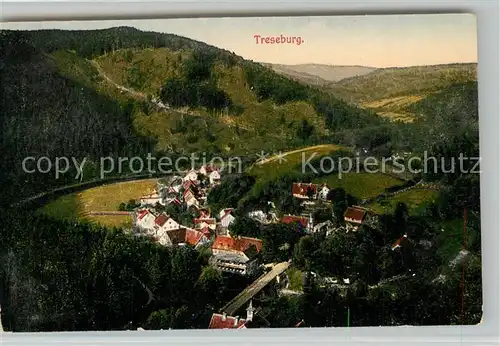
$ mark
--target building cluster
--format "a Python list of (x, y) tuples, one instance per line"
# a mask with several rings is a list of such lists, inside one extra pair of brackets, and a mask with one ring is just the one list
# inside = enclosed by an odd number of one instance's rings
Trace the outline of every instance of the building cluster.
[(199, 170), (193, 169), (186, 173), (184, 177), (174, 177), (173, 181), (168, 186), (159, 183), (156, 189), (150, 194), (140, 197), (140, 204), (143, 206), (153, 206), (157, 204), (164, 206), (172, 204), (182, 205), (183, 203), (186, 207), (198, 209), (205, 205), (207, 196), (209, 190), (220, 183), (221, 174), (215, 166), (211, 165), (204, 165)]
[[(211, 166), (204, 166), (197, 170), (191, 170), (182, 177), (174, 177), (168, 186), (158, 183), (154, 192), (140, 198), (141, 205), (133, 214), (133, 223), (136, 234), (149, 236), (155, 241), (164, 246), (182, 245), (190, 245), (196, 247), (210, 243), (212, 251), (211, 264), (222, 271), (244, 275), (250, 274), (259, 268), (258, 256), (262, 247), (262, 240), (244, 237), (233, 238), (229, 233), (229, 227), (234, 221), (233, 208), (224, 208), (212, 217), (210, 209), (206, 205), (206, 198), (209, 190), (220, 183), (220, 174), (217, 169)], [(158, 205), (167, 206), (174, 203), (185, 210), (191, 210), (195, 215), (190, 226), (183, 225), (165, 212), (158, 212)]]

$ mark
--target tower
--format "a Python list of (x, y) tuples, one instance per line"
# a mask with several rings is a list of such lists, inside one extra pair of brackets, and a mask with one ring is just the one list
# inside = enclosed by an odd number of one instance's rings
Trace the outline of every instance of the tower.
[(247, 315), (246, 322), (248, 322), (252, 321), (253, 317), (253, 316), (255, 309), (253, 308), (252, 301), (250, 301), (249, 305), (246, 310), (247, 311)]
[(310, 213), (309, 216), (307, 227), (307, 231), (308, 233), (312, 233), (314, 228), (314, 224), (313, 220), (312, 213)]

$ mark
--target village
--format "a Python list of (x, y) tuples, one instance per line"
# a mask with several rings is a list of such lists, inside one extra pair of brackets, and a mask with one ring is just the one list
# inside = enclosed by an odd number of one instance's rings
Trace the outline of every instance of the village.
[[(261, 239), (231, 235), (230, 226), (236, 220), (234, 206), (227, 206), (219, 210), (210, 210), (206, 203), (208, 195), (213, 188), (220, 184), (221, 174), (218, 168), (212, 165), (206, 165), (196, 169), (191, 169), (182, 176), (174, 176), (165, 181), (159, 180), (154, 190), (140, 198), (138, 205), (131, 214), (133, 222), (132, 231), (134, 235), (148, 237), (162, 246), (191, 246), (197, 249), (203, 246), (211, 248), (210, 265), (225, 273), (247, 276), (263, 271), (264, 273), (220, 311), (214, 312), (208, 327), (210, 329), (247, 328), (251, 325), (254, 314), (260, 310), (253, 307), (252, 299), (274, 279), (284, 291), (294, 293), (288, 289), (289, 282), (285, 272), (292, 262), (264, 264), (258, 255), (262, 248), (263, 244)], [(326, 232), (327, 236), (335, 232), (355, 232), (363, 223), (377, 228), (377, 215), (370, 210), (359, 206), (348, 207), (343, 216), (342, 226), (337, 226), (331, 221), (315, 223), (313, 213), (316, 208), (329, 205), (328, 196), (330, 188), (325, 184), (301, 183), (296, 181), (291, 187), (292, 196), (300, 201), (303, 212), (299, 215), (280, 215), (272, 202), (268, 202), (269, 207), (266, 211), (256, 210), (246, 213), (247, 217), (263, 225), (275, 223), (297, 224), (306, 235), (318, 232)], [(185, 225), (165, 211), (172, 205), (187, 211), (196, 216), (189, 225)], [(233, 315), (246, 305), (247, 315), (245, 319)], [(339, 284), (334, 278), (323, 278), (324, 282), (335, 285)], [(393, 243), (392, 249), (398, 249), (405, 236)], [(344, 278), (343, 285), (349, 284), (349, 278)], [(332, 220), (337, 216), (332, 215)]]

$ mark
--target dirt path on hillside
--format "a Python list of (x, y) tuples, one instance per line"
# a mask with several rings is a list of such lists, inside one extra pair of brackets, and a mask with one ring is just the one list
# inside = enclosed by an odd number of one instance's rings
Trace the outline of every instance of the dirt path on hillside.
[[(178, 113), (183, 115), (187, 115), (201, 117), (200, 115), (190, 111), (179, 109), (174, 109), (167, 105), (163, 104), (160, 100), (152, 99), (148, 98), (146, 94), (143, 93), (124, 86), (117, 83), (107, 75), (97, 61), (93, 60), (88, 60), (96, 69), (101, 77), (118, 89), (126, 93), (135, 98), (139, 98), (148, 102), (152, 105), (159, 108), (165, 112), (170, 111)], [(248, 131), (255, 131), (255, 129), (240, 124), (236, 124), (239, 128)], [(269, 135), (272, 137), (279, 137), (276, 135)]]
[[(318, 145), (300, 149), (290, 151), (283, 153), (280, 155), (275, 155), (271, 157), (258, 162), (257, 165), (261, 165), (270, 162), (278, 160), (292, 154), (310, 151), (317, 149), (320, 149), (332, 146), (331, 144), (320, 144), (322, 145)], [(333, 151), (333, 146), (332, 149)]]

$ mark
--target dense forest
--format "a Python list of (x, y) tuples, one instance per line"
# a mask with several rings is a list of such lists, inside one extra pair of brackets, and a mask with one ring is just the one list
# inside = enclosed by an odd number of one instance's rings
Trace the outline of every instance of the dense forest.
[[(118, 229), (109, 229), (91, 224), (52, 219), (21, 207), (9, 207), (15, 201), (74, 182), (75, 170), (71, 169), (58, 180), (49, 174), (25, 174), (21, 168), (21, 161), (28, 156), (89, 158), (83, 181), (96, 178), (98, 158), (104, 156), (180, 155), (156, 150), (155, 145), (161, 138), (137, 132), (133, 125), (133, 113), (148, 107), (142, 101), (110, 97), (93, 88), (92, 82), (100, 78), (94, 69), (86, 73), (89, 83), (69, 77), (61, 71), (49, 53), (71, 50), (80, 59), (91, 59), (119, 49), (167, 48), (173, 51), (187, 52), (175, 76), (165, 77), (158, 94), (162, 101), (172, 106), (206, 110), (212, 118), (225, 109), (236, 122), (246, 105), (232, 99), (214, 71), (221, 65), (227, 69), (237, 66), (244, 71), (245, 87), (251, 90), (259, 102), (275, 105), (301, 101), (313, 108), (317, 118), (324, 122), (327, 132), (318, 133), (311, 119), (292, 124), (295, 140), (287, 142), (287, 149), (321, 143), (334, 143), (353, 148), (367, 148), (376, 156), (386, 156), (403, 149), (420, 155), (427, 151), (451, 165), (450, 159), (461, 153), (469, 157), (479, 157), (477, 82), (459, 82), (409, 106), (409, 110), (419, 117), (412, 123), (391, 122), (370, 111), (349, 104), (325, 92), (278, 75), (270, 69), (212, 46), (175, 35), (148, 32), (122, 27), (104, 30), (78, 31), (45, 30), (28, 32), (0, 31), (0, 111), (2, 156), (0, 209), (0, 298), (4, 328), (14, 331), (92, 330), (143, 328), (206, 328), (211, 314), (250, 283), (252, 278), (238, 279), (224, 275), (208, 266), (209, 249), (195, 250), (189, 247), (164, 248), (144, 239), (137, 239)], [(215, 210), (229, 205), (238, 207), (239, 214), (231, 232), (263, 239), (262, 257), (266, 261), (279, 261), (291, 258), (299, 269), (325, 276), (350, 276), (354, 280), (349, 290), (323, 287), (307, 276), (303, 295), (291, 298), (271, 296), (266, 304), (268, 322), (274, 327), (289, 327), (304, 318), (308, 326), (345, 326), (349, 306), (352, 326), (450, 324), (461, 324), (461, 271), (449, 269), (445, 259), (437, 255), (436, 248), (446, 242), (439, 234), (442, 222), (454, 222), (468, 212), (470, 241), (467, 245), (472, 254), (465, 271), (465, 324), (479, 323), (482, 311), (479, 210), (479, 175), (462, 173), (448, 174), (430, 172), (420, 178), (442, 184), (439, 196), (420, 216), (410, 216), (405, 205), (399, 205), (394, 214), (382, 215), (379, 227), (326, 238), (326, 234), (306, 235), (298, 225), (260, 225), (244, 217), (244, 211), (265, 207), (272, 200), (282, 212), (299, 213), (300, 205), (289, 195), (292, 181), (312, 181), (316, 175), (286, 174), (259, 184), (252, 175), (227, 176), (209, 196), (208, 202)], [(340, 188), (328, 195), (333, 207), (315, 218), (327, 220), (332, 213), (338, 215), (358, 201)], [(377, 282), (411, 269), (419, 275), (399, 282), (398, 295), (392, 296)], [(418, 244), (406, 253), (393, 253), (387, 246), (406, 232)], [(186, 116), (179, 124), (178, 132), (196, 129), (194, 117)], [(215, 141), (215, 135), (200, 125), (209, 144)], [(212, 154), (231, 155), (216, 146), (210, 146)], [(437, 268), (442, 269), (447, 280), (436, 282)], [(260, 149), (267, 149), (268, 143), (256, 141)], [(433, 247), (424, 247), (425, 241), (432, 241)]]

